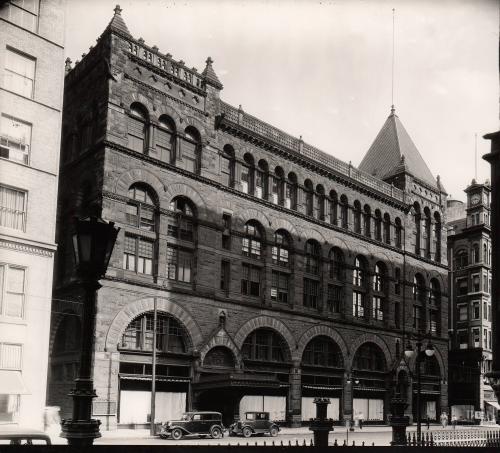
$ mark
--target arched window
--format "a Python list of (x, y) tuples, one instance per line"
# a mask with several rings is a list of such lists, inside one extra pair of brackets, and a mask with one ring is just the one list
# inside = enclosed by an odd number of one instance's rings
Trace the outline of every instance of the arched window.
[[(187, 334), (184, 327), (174, 318), (168, 314), (160, 313), (157, 315), (156, 330), (156, 347), (158, 352), (169, 353), (185, 353), (187, 350)], [(134, 319), (127, 327), (122, 337), (119, 348), (121, 350), (152, 352), (153, 348), (154, 324), (154, 313), (148, 312)]]
[(441, 228), (442, 230), (441, 218), (440, 214), (436, 211), (434, 214), (434, 227), (435, 249), (435, 261), (440, 262), (441, 262), (441, 253), (442, 249), (441, 236)]
[(371, 237), (371, 208), (367, 205), (364, 206), (363, 215), (363, 228), (365, 236), (370, 237)]
[(255, 171), (255, 189), (254, 194), (257, 198), (264, 199), (268, 199), (268, 166), (267, 162), (261, 159), (258, 163), (258, 165)]
[(344, 262), (344, 257), (342, 252), (338, 247), (334, 247), (329, 251), (328, 264), (328, 276), (333, 281), (328, 283), (327, 302), (327, 308), (330, 313), (342, 313), (344, 304), (344, 277), (345, 279), (344, 270), (345, 269)]
[(147, 140), (147, 131), (149, 118), (146, 110), (140, 103), (133, 103), (130, 108), (130, 112), (128, 118), (128, 145), (130, 149), (140, 153), (145, 153), (148, 145)]
[(383, 238), (385, 243), (387, 244), (391, 244), (391, 222), (390, 217), (388, 213), (384, 213), (383, 232)]
[(261, 259), (262, 247), (262, 227), (258, 222), (250, 220), (245, 225), (244, 236), (242, 240), (242, 254), (249, 257), (257, 259)]
[(200, 169), (201, 143), (201, 138), (199, 133), (196, 128), (192, 126), (188, 126), (184, 132), (184, 138), (182, 142), (181, 158), (184, 163), (184, 169), (193, 173), (198, 173)]
[(321, 221), (325, 220), (325, 191), (324, 187), (319, 183), (316, 188), (316, 192), (314, 196), (314, 217)]
[(333, 190), (330, 191), (329, 208), (329, 219), (331, 224), (336, 225), (338, 224), (338, 198), (337, 193)]
[(130, 200), (127, 204), (126, 220), (128, 224), (147, 231), (152, 231), (156, 230), (155, 212), (158, 202), (157, 196), (152, 189), (142, 184), (138, 183), (133, 185), (129, 188), (128, 195)]
[(488, 264), (487, 257), (488, 259), (488, 248), (486, 243), (484, 244), (483, 245), (483, 252), (482, 261), (487, 264)]
[(382, 219), (381, 212), (378, 208), (375, 211), (375, 239), (379, 241), (383, 240), (382, 239)]
[(403, 230), (401, 220), (398, 216), (395, 220), (396, 239), (395, 244), (397, 248), (402, 248), (403, 240)]
[(355, 259), (353, 274), (353, 286), (354, 286), (352, 294), (353, 300), (353, 316), (356, 318), (364, 318), (367, 314), (365, 309), (366, 307), (366, 297), (365, 293), (366, 283), (366, 274), (365, 276), (366, 265), (365, 261), (362, 257), (358, 256)]
[(455, 257), (455, 265), (456, 269), (459, 269), (465, 267), (469, 264), (468, 261), (468, 254), (467, 250), (463, 249), (457, 251)]
[(359, 256), (358, 255), (355, 259), (355, 263), (353, 273), (353, 285), (356, 286), (361, 287), (365, 287), (366, 282), (365, 267), (365, 262), (363, 258)]
[(378, 262), (375, 266), (375, 271), (373, 277), (373, 281), (372, 286), (373, 290), (372, 311), (372, 315), (373, 319), (381, 321), (384, 319), (385, 303), (385, 292), (386, 286), (385, 282), (386, 276), (386, 269), (383, 263)]
[(437, 359), (434, 355), (430, 357), (425, 354), (425, 351), (422, 351), (420, 355), (419, 359), (415, 364), (415, 373), (416, 371), (416, 367), (420, 363), (421, 371), (421, 375), (429, 377), (441, 377), (440, 367)]
[(334, 279), (338, 281), (344, 281), (344, 267), (345, 269), (344, 261), (344, 257), (342, 252), (338, 247), (334, 247), (330, 250), (329, 257), (329, 278)]
[(186, 241), (194, 242), (194, 228), (195, 208), (190, 199), (180, 196), (173, 199), (170, 204), (170, 211), (175, 214), (169, 218), (167, 235), (172, 237)]
[(290, 360), (290, 356), (286, 342), (278, 333), (270, 329), (261, 328), (252, 332), (245, 340), (242, 347), (242, 356), (244, 360), (253, 360), (271, 362), (284, 362)]
[(313, 216), (314, 212), (314, 196), (313, 185), (311, 180), (307, 179), (304, 183), (305, 213), (308, 216)]
[(252, 155), (248, 153), (245, 153), (243, 162), (241, 166), (241, 188), (242, 192), (248, 194), (252, 195), (254, 192), (254, 179), (255, 172), (254, 163), (254, 159)]
[(286, 267), (290, 266), (290, 241), (288, 232), (284, 230), (277, 230), (274, 235), (274, 244), (272, 247), (272, 258), (273, 264)]
[(421, 217), (420, 205), (416, 202), (415, 201), (413, 208), (414, 225), (415, 245), (415, 254), (420, 255), (421, 249)]
[(310, 273), (315, 275), (319, 275), (320, 270), (321, 250), (320, 246), (318, 242), (314, 240), (307, 240), (305, 247), (305, 272)]
[(354, 203), (353, 208), (353, 220), (354, 232), (360, 234), (361, 234), (361, 205), (360, 203), (357, 199)]
[(428, 207), (425, 207), (424, 210), (425, 221), (424, 226), (425, 249), (425, 256), (430, 259), (431, 249), (431, 218), (430, 211)]
[(220, 157), (221, 175), (221, 183), (226, 186), (233, 187), (234, 183), (235, 157), (235, 153), (233, 147), (230, 145), (225, 145), (222, 153)]
[(202, 364), (207, 367), (218, 368), (234, 368), (235, 364), (234, 357), (230, 349), (226, 347), (222, 346), (215, 346), (206, 354)]
[(297, 208), (297, 176), (292, 172), (288, 174), (287, 182), (286, 180), (285, 184), (284, 205), (286, 208), (296, 210)]
[(302, 358), (302, 364), (305, 365), (342, 368), (344, 365), (341, 351), (338, 345), (330, 338), (326, 336), (317, 336), (310, 341), (304, 350)]
[(271, 200), (274, 204), (278, 204), (283, 206), (284, 202), (283, 192), (284, 182), (284, 172), (283, 168), (279, 166), (275, 168), (275, 172), (272, 177), (271, 192)]
[(480, 261), (480, 251), (479, 244), (475, 243), (472, 248), (473, 251), (472, 256), (472, 262), (475, 263), (479, 263)]
[(158, 127), (155, 132), (155, 138), (156, 144), (155, 144), (159, 159), (165, 162), (173, 164), (175, 163), (175, 137), (176, 129), (174, 121), (166, 115), (161, 115), (158, 122)]
[(385, 289), (384, 285), (385, 273), (385, 266), (381, 263), (380, 262), (375, 264), (375, 271), (373, 275), (373, 290), (376, 292), (383, 292)]
[(357, 370), (384, 371), (386, 370), (386, 363), (384, 355), (380, 347), (373, 343), (365, 343), (359, 347), (354, 356), (353, 363), (353, 368)]
[(439, 321), (439, 317), (441, 300), (441, 292), (439, 282), (435, 279), (431, 279), (430, 284), (430, 298), (429, 296), (430, 305), (429, 320), (428, 331), (434, 334), (438, 333), (440, 325)]
[(340, 211), (341, 221), (341, 227), (347, 229), (348, 229), (348, 221), (349, 223), (348, 216), (348, 208), (349, 210), (348, 204), (348, 200), (346, 196), (344, 195), (343, 194), (340, 198), (340, 207), (341, 213)]
[(413, 328), (419, 331), (423, 330), (424, 326), (422, 320), (423, 322), (423, 312), (426, 300), (427, 294), (427, 290), (425, 284), (425, 280), (421, 274), (416, 274), (414, 278), (413, 285)]

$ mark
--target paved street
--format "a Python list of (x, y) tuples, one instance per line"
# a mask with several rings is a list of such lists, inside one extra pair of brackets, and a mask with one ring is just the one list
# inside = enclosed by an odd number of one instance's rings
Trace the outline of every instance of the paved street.
[[(247, 439), (240, 437), (232, 437), (226, 436), (221, 439), (186, 437), (178, 441), (149, 436), (149, 430), (127, 430), (103, 431), (101, 438), (96, 441), (96, 445), (116, 444), (139, 445), (226, 445), (247, 445), (265, 445), (272, 445), (273, 440), (276, 446), (282, 443), (287, 446), (289, 443), (303, 445), (305, 439), (306, 445), (310, 445), (313, 435), (306, 426), (299, 428), (283, 428), (275, 439), (268, 436), (258, 436)], [(346, 439), (350, 445), (354, 441), (357, 446), (365, 442), (365, 445), (374, 445), (379, 446), (390, 445), (392, 431), (389, 426), (366, 426), (361, 430), (357, 429), (347, 434), (346, 429), (336, 426), (328, 439), (332, 445), (336, 440), (340, 446)], [(456, 431), (465, 430), (469, 431), (480, 429), (484, 430), (498, 429), (500, 427), (490, 426), (458, 426)], [(64, 439), (59, 438), (56, 432), (52, 437), (54, 444), (65, 444)], [(443, 431), (440, 425), (432, 425), (430, 430), (434, 432)], [(416, 432), (416, 426), (410, 426), (407, 431)], [(427, 428), (423, 426), (423, 433), (427, 433)]]

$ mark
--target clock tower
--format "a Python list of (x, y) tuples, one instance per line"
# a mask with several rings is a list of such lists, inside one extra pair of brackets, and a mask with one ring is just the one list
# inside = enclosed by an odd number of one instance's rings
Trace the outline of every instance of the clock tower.
[(467, 227), (472, 227), (480, 225), (490, 226), (490, 199), (491, 187), (488, 181), (483, 184), (477, 183), (475, 179), (473, 179), (470, 186), (465, 189), (465, 193), (467, 194), (467, 206), (466, 210), (467, 214)]

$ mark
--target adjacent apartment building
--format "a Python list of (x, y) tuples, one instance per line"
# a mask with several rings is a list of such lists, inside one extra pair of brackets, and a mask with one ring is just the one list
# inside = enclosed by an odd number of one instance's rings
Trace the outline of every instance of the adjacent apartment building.
[(491, 189), (489, 182), (482, 184), (473, 181), (465, 190), (467, 200), (465, 204), (455, 200), (448, 200), (448, 254), (450, 266), (450, 341), (449, 364), (449, 402), (451, 409), (451, 414), (464, 423), (478, 423), (480, 419), (494, 420), (499, 406), (493, 391), (483, 374), (491, 370), (492, 356), (492, 342), (491, 259), (490, 197)]
[(168, 420), (192, 408), (221, 411), (227, 424), (248, 410), (268, 410), (273, 419), (296, 426), (315, 415), (314, 397), (330, 396), (329, 416), (338, 421), (361, 417), (368, 422), (383, 423), (388, 419), (391, 397), (397, 392), (409, 399), (408, 415), (415, 413), (414, 358), (406, 364), (403, 358), (404, 345), (418, 334), (426, 334), (435, 346), (435, 356), (421, 361), (423, 378), (421, 402), (424, 416), (435, 419), (447, 408), (447, 258), (445, 245), (446, 193), (431, 173), (393, 109), (358, 169), (221, 100), (222, 86), (210, 57), (201, 72), (131, 35), (118, 6), (110, 23), (88, 54), (66, 73), (60, 182), (56, 298), (60, 303), (52, 318), (49, 402), (62, 406), (62, 416), (71, 415), (71, 401), (66, 393), (72, 388), (78, 360), (81, 291), (75, 278), (70, 226), (65, 218), (97, 214), (121, 227), (102, 289), (98, 291), (94, 375), (97, 394), (92, 414), (102, 420), (104, 429), (143, 425), (150, 420), (153, 338), (156, 330), (156, 420)]
[(53, 262), (55, 250), (56, 205), (57, 197), (64, 67), (64, 25), (65, 5), (63, 0), (14, 0), (0, 2), (0, 291), (0, 424), (18, 424), (41, 427), (46, 399), (46, 384), (52, 289)]

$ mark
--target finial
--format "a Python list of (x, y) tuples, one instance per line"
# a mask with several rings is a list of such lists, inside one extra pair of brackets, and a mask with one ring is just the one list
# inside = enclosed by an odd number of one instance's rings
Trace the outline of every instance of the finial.
[(243, 111), (242, 106), (240, 103), (238, 109), (239, 111)]
[(209, 66), (211, 66), (213, 62), (212, 58), (209, 56), (206, 61), (206, 64)]
[(401, 156), (401, 164), (405, 164), (405, 156), (403, 153)]
[(395, 114), (395, 107), (393, 103), (391, 106), (391, 116)]
[(120, 5), (117, 4), (114, 9), (115, 16), (116, 15), (121, 15), (122, 10), (120, 6)]
[(68, 72), (72, 69), (71, 66), (72, 61), (68, 56), (65, 61), (65, 71)]
[(145, 41), (141, 36), (138, 40), (138, 41), (140, 44), (144, 44)]
[(81, 59), (85, 58), (86, 54), (87, 53), (82, 53), (81, 57), (83, 58)]
[(159, 46), (153, 45), (152, 50), (156, 52), (158, 52), (159, 48), (157, 47)]
[(177, 63), (179, 63), (179, 65), (183, 66), (185, 64), (184, 60), (181, 60)]
[(166, 55), (167, 58), (172, 58), (172, 54), (168, 53)]
[(299, 137), (299, 141), (300, 139), (302, 142), (303, 139), (301, 134)]

